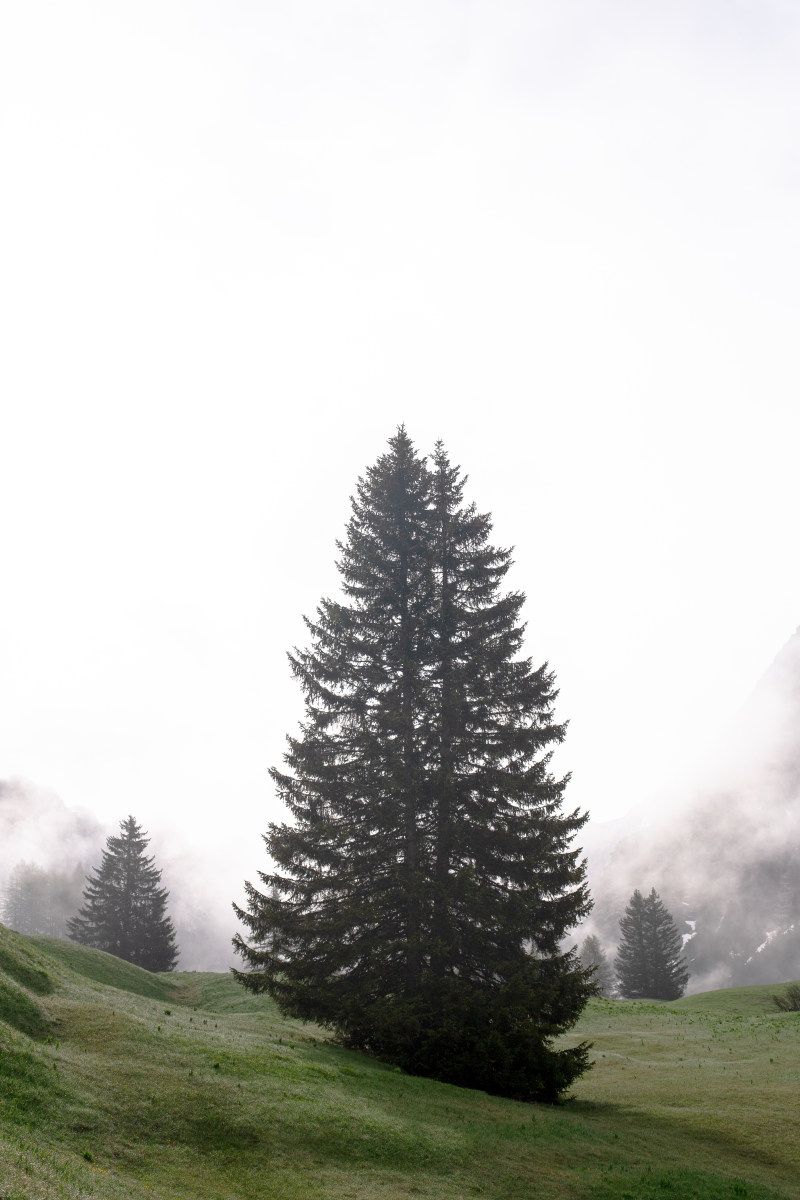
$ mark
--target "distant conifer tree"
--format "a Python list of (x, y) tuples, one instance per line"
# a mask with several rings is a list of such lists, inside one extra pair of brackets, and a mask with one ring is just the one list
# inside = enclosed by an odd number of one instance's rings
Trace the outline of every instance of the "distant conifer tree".
[[(0, 912), (3, 922), (10, 928), (20, 933), (28, 934), (42, 932), (38, 927), (37, 895), (38, 889), (35, 885), (38, 881), (35, 875), (40, 869), (29, 863), (22, 861), (17, 864), (10, 873), (3, 890), (2, 906)], [(30, 888), (29, 883), (35, 880), (34, 888)]]
[(74, 912), (81, 896), (84, 873), (83, 868), (77, 867), (72, 870), (46, 869), (32, 863), (21, 861), (13, 869), (6, 884), (0, 904), (0, 916), (6, 925), (20, 933), (65, 937), (68, 915)]
[(149, 840), (132, 815), (120, 824), (120, 837), (110, 836), (99, 867), (88, 877), (84, 893), (84, 905), (77, 916), (67, 922), (68, 935), (73, 940), (105, 951), (151, 971), (168, 971), (173, 969), (178, 956), (173, 925), (166, 913), (167, 890), (159, 886), (162, 873), (154, 867), (154, 858), (144, 855)]
[(598, 938), (594, 935), (588, 935), (583, 941), (580, 951), (580, 960), (583, 967), (593, 972), (593, 979), (598, 995), (609, 998), (613, 993), (615, 988), (615, 978), (613, 970)]
[(615, 963), (620, 993), (627, 998), (678, 999), (684, 992), (689, 975), (682, 953), (682, 940), (672, 917), (653, 888), (646, 898), (636, 889), (620, 923), (621, 939)]
[(548, 772), (551, 748), (562, 740), (565, 728), (553, 720), (554, 676), (520, 657), (522, 594), (501, 592), (511, 552), (490, 546), (491, 519), (463, 501), (463, 480), (439, 444), (431, 466), (419, 456), (402, 428), (360, 482), (340, 559), (343, 600), (322, 600), (315, 621), (307, 621), (312, 646), (289, 657), (306, 697), (306, 721), (289, 744), (285, 771), (272, 770), (273, 780), (295, 821), (271, 826), (265, 842), (276, 868), (260, 874), (264, 890), (247, 884), (248, 909), (235, 909), (253, 938), (235, 942), (249, 969), (236, 974), (245, 987), (270, 993), (287, 1014), (320, 1022), (336, 1030), (344, 1041), (415, 1073), (521, 1098), (555, 1099), (587, 1066), (586, 1046), (556, 1049), (551, 1040), (573, 1024), (593, 989), (574, 952), (561, 952), (561, 937), (589, 910), (584, 864), (569, 843), (586, 818), (560, 812), (564, 784)]

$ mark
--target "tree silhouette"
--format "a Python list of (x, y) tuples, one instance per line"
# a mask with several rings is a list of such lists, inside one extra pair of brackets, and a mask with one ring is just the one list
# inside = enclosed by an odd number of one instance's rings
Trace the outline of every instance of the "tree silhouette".
[(5, 886), (0, 907), (0, 916), (6, 925), (20, 933), (65, 937), (68, 913), (74, 912), (81, 895), (84, 872), (80, 865), (71, 870), (45, 869), (33, 863), (21, 861), (12, 870)]
[(167, 890), (159, 886), (161, 872), (155, 868), (153, 858), (144, 854), (149, 841), (133, 816), (129, 816), (120, 826), (120, 835), (108, 837), (100, 866), (88, 877), (84, 893), (84, 904), (77, 916), (67, 922), (68, 936), (76, 941), (108, 952), (151, 971), (168, 971), (173, 969), (178, 956), (173, 925), (166, 913)]
[(580, 955), (581, 964), (584, 968), (593, 971), (593, 980), (598, 995), (608, 997), (613, 994), (615, 986), (615, 979), (613, 970), (598, 938), (594, 935), (588, 935), (581, 944)]
[(636, 889), (620, 923), (621, 939), (615, 964), (621, 994), (628, 998), (676, 999), (683, 994), (690, 975), (681, 953), (682, 940), (672, 917), (653, 888), (646, 898)]
[(586, 818), (560, 812), (564, 786), (548, 770), (552, 747), (562, 740), (565, 728), (553, 720), (554, 676), (522, 658), (521, 593), (501, 591), (511, 553), (490, 545), (491, 519), (463, 500), (464, 481), (439, 443), (431, 465), (419, 457), (402, 428), (360, 482), (339, 560), (343, 601), (323, 600), (308, 627), (312, 646), (289, 657), (306, 699), (306, 720), (284, 756), (288, 769), (271, 773), (294, 823), (271, 825), (265, 841), (276, 868), (259, 874), (265, 889), (246, 884), (248, 908), (236, 910), (253, 940), (235, 940), (249, 970), (237, 973), (244, 986), (272, 994), (284, 1012), (323, 1023), (337, 1031), (344, 1041), (413, 1072), (526, 1099), (555, 1099), (586, 1066), (586, 1047), (555, 1049), (550, 1040), (573, 1024), (592, 988), (574, 953), (560, 950), (563, 934), (589, 910), (583, 864), (569, 843)]

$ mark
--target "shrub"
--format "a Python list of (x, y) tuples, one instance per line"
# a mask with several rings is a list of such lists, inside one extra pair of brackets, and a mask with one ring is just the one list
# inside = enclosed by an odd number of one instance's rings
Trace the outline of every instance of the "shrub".
[(772, 999), (775, 1006), (781, 1011), (800, 1011), (800, 984), (789, 984), (783, 995), (775, 994)]

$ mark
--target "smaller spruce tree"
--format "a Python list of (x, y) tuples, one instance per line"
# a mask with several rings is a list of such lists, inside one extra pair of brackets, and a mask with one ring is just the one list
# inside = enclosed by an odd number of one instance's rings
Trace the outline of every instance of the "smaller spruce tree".
[(583, 941), (580, 951), (580, 959), (582, 968), (593, 971), (593, 982), (598, 996), (609, 997), (613, 994), (615, 986), (615, 977), (611, 966), (599, 940), (595, 935), (588, 935)]
[(120, 836), (108, 838), (100, 866), (88, 877), (84, 893), (84, 906), (76, 916), (67, 922), (68, 935), (73, 940), (105, 951), (151, 971), (168, 971), (174, 968), (178, 955), (173, 924), (166, 913), (167, 890), (159, 886), (162, 873), (155, 868), (153, 857), (144, 855), (149, 839), (133, 817), (129, 816), (120, 826)]
[(681, 954), (682, 940), (673, 919), (654, 888), (646, 898), (636, 889), (620, 922), (621, 940), (615, 964), (621, 995), (627, 998), (678, 999), (684, 992), (689, 976), (685, 960)]

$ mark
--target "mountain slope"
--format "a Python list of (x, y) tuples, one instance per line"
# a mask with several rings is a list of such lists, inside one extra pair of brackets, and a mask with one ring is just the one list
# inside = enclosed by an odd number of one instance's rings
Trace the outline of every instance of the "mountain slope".
[(683, 806), (670, 806), (666, 816), (622, 839), (599, 872), (590, 867), (596, 906), (593, 923), (608, 946), (616, 944), (619, 918), (633, 889), (657, 888), (684, 933), (693, 990), (775, 980), (800, 975), (800, 629), (785, 645), (744, 706), (704, 783), (683, 798)]

